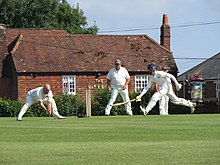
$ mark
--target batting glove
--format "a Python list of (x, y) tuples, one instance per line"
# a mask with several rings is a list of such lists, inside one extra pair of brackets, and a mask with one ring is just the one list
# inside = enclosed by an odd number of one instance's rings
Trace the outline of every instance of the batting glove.
[(182, 85), (181, 84), (177, 84), (176, 86), (176, 90), (179, 91), (182, 87)]
[(141, 96), (140, 95), (136, 97), (136, 102), (141, 101)]

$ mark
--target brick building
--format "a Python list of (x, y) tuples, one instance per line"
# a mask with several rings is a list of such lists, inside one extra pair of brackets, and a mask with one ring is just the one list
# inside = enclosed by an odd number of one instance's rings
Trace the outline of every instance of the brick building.
[(159, 69), (168, 69), (176, 77), (178, 70), (171, 51), (170, 50), (170, 28), (168, 24), (168, 17), (164, 13), (161, 28), (160, 44), (146, 35), (97, 35), (75, 34), (67, 34), (64, 30), (44, 29), (11, 29), (0, 24), (0, 89), (1, 87), (0, 96), (9, 97), (15, 99), (24, 100), (28, 90), (47, 83), (51, 84), (54, 95), (58, 95), (63, 92), (71, 94), (78, 94), (84, 98), (86, 89), (90, 86), (102, 87), (106, 86), (106, 75), (111, 68), (114, 67), (114, 61), (119, 58), (128, 70), (131, 76), (131, 80), (129, 86), (129, 91), (132, 92), (141, 88), (146, 84), (147, 74), (146, 72), (148, 63), (156, 63)]

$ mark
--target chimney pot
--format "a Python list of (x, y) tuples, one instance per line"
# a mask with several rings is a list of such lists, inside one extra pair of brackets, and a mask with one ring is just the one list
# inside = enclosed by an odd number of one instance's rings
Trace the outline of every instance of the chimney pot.
[(162, 23), (164, 25), (168, 25), (168, 18), (167, 14), (163, 14), (163, 18)]
[(161, 29), (160, 44), (167, 49), (170, 50), (170, 36), (171, 38), (170, 33), (170, 27), (168, 23), (168, 16), (167, 14), (163, 14), (162, 24)]

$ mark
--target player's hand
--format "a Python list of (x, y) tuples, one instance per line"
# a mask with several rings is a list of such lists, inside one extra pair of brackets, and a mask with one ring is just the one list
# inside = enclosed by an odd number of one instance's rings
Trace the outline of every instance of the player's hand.
[(48, 115), (51, 116), (51, 110), (47, 110)]
[(141, 97), (139, 96), (136, 97), (136, 102), (141, 101)]
[(110, 92), (112, 90), (110, 85), (109, 87), (108, 85), (108, 91)]
[(179, 91), (182, 87), (182, 85), (181, 84), (177, 84), (176, 86), (176, 90)]
[(127, 86), (125, 85), (121, 88), (124, 90), (125, 90)]

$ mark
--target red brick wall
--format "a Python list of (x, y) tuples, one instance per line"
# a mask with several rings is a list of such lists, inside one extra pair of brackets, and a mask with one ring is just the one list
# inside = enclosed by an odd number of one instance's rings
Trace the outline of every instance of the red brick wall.
[[(89, 76), (83, 75), (81, 76), (77, 76), (77, 80), (76, 85), (77, 83), (77, 88), (76, 92), (84, 99), (85, 99), (86, 93), (86, 88), (87, 90), (89, 86), (92, 87), (99, 87), (101, 88), (106, 87), (107, 84), (106, 75), (103, 75), (99, 77), (100, 82), (97, 82), (95, 79), (97, 78), (94, 76)], [(135, 88), (135, 77), (133, 76), (131, 76), (131, 80), (129, 84), (129, 92), (133, 92)]]
[[(48, 83), (50, 84), (54, 95), (58, 95), (62, 93), (62, 76), (36, 76), (35, 78), (32, 76), (19, 76), (18, 79), (18, 100), (20, 100), (25, 101), (27, 93), (30, 89), (33, 89), (37, 87), (42, 86), (46, 83)], [(77, 75), (76, 78), (76, 83), (77, 87), (76, 89), (76, 93), (80, 95), (80, 96), (84, 101), (86, 94), (86, 88), (87, 90), (89, 86), (92, 88), (98, 88), (98, 87), (102, 88), (106, 87), (106, 75), (100, 75), (97, 82), (96, 77), (95, 75)], [(135, 80), (134, 76), (131, 76), (131, 80), (129, 86), (129, 92), (133, 92), (134, 90), (134, 86)]]
[(62, 91), (62, 77), (60, 76), (36, 76), (35, 78), (32, 76), (18, 76), (18, 100), (20, 100), (25, 101), (27, 93), (30, 89), (33, 89), (37, 87), (42, 86), (47, 83), (49, 83), (50, 84), (54, 95), (57, 95), (61, 93)]
[(84, 100), (86, 96), (86, 89), (88, 89), (89, 85), (92, 89), (93, 87), (95, 88), (99, 88), (97, 87), (104, 88), (106, 85), (106, 79), (105, 77), (107, 76), (103, 75), (99, 76), (98, 80), (96, 80), (96, 76), (94, 75), (77, 75), (76, 81), (77, 89), (76, 88), (76, 93), (80, 95), (80, 97)]

